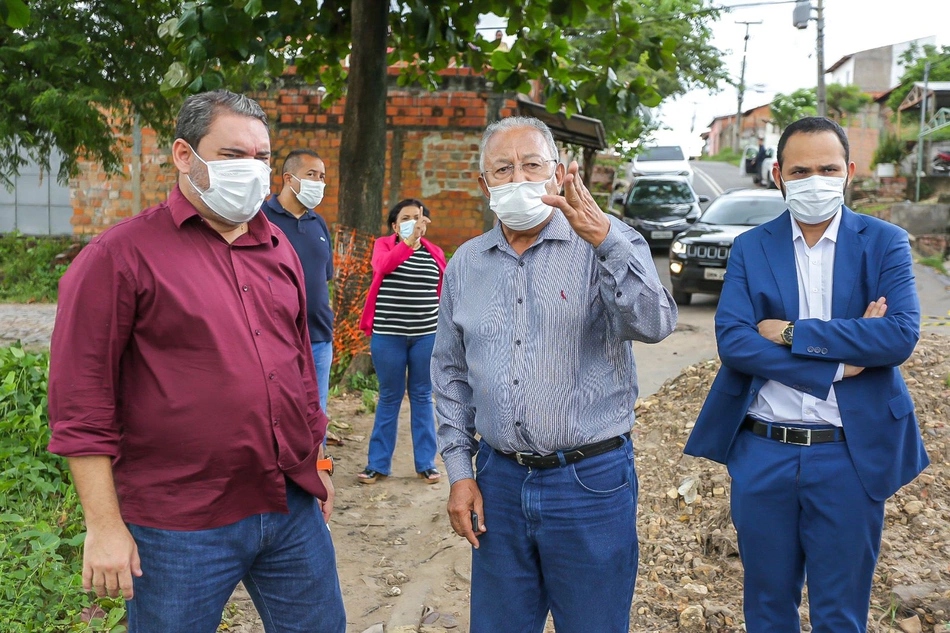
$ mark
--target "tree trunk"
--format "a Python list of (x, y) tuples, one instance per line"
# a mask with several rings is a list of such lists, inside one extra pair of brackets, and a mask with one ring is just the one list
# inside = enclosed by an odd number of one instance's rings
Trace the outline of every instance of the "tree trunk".
[(582, 179), (585, 186), (589, 189), (591, 189), (591, 179), (593, 175), (594, 166), (596, 158), (596, 150), (588, 147), (583, 147), (583, 170)]
[(342, 130), (339, 171), (340, 176), (339, 223), (378, 236), (382, 223), (382, 197), (385, 175), (386, 140), (387, 34), (389, 4), (383, 0), (352, 0), (352, 40), (360, 45), (352, 47)]

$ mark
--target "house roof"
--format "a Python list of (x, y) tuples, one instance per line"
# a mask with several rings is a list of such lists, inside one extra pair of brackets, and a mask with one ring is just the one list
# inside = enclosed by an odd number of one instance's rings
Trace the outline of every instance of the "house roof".
[[(946, 107), (950, 107), (950, 81), (936, 81), (926, 83), (926, 93), (933, 99), (933, 103), (928, 104), (928, 109), (935, 110)], [(922, 82), (914, 82), (911, 89), (899, 107), (900, 111), (920, 108), (925, 89), (925, 84)]]
[(833, 72), (853, 57), (853, 54), (849, 54), (844, 56), (841, 58), (825, 71), (825, 75), (826, 74)]
[(544, 122), (550, 129), (555, 140), (565, 143), (601, 150), (607, 147), (605, 130), (602, 122), (598, 119), (575, 114), (568, 118), (563, 111), (552, 113), (548, 112), (544, 105), (531, 101), (519, 94), (518, 99), (518, 108), (520, 114), (534, 117)]

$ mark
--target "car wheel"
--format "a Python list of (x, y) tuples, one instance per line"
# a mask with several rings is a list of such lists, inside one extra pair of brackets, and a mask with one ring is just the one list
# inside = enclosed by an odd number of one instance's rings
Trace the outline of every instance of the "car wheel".
[(674, 300), (677, 305), (689, 305), (691, 301), (691, 293), (685, 292), (674, 288), (671, 294)]

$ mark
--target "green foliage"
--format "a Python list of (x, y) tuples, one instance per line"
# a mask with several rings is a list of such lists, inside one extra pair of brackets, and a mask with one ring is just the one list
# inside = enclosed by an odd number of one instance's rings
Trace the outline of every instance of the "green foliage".
[(32, 0), (24, 21), (19, 0), (0, 0), (0, 7), (6, 8), (5, 22), (0, 24), (0, 92), (5, 96), (0, 103), (0, 178), (9, 188), (13, 177), (29, 156), (47, 170), (57, 150), (65, 156), (58, 173), (61, 182), (78, 173), (78, 162), (83, 156), (101, 164), (107, 172), (122, 172), (122, 148), (113, 132), (113, 125), (129, 128), (134, 113), (145, 124), (167, 134), (175, 102), (160, 94), (158, 79), (174, 60), (158, 39), (158, 26), (181, 6), (176, 0), (88, 0), (80, 3), (69, 0)]
[(875, 150), (871, 167), (881, 164), (893, 163), (898, 164), (904, 159), (907, 154), (907, 150), (906, 143), (898, 138), (897, 135), (888, 133)]
[(944, 275), (948, 274), (944, 264), (943, 258), (939, 256), (931, 256), (933, 257), (922, 258), (918, 260), (919, 264), (933, 268)]
[(703, 155), (700, 159), (704, 161), (725, 162), (738, 166), (743, 158), (743, 154), (735, 151), (730, 147), (722, 148), (716, 155)]
[(361, 392), (361, 403), (360, 412), (371, 413), (375, 413), (378, 401), (378, 391), (366, 389)]
[(59, 280), (67, 266), (55, 263), (55, 257), (68, 250), (74, 242), (73, 238), (45, 237), (30, 237), (15, 233), (0, 236), (0, 301), (11, 302), (56, 302)]
[(0, 514), (0, 620), (5, 631), (39, 633), (67, 631), (125, 631), (118, 623), (124, 615), (124, 606), (113, 601), (103, 602), (106, 618), (94, 620), (88, 627), (79, 622), (80, 611), (89, 603), (81, 587), (81, 565), (80, 546), (85, 536), (82, 518), (75, 489), (69, 482), (63, 460), (45, 451), (49, 436), (46, 405), (48, 354), (29, 354), (18, 346), (0, 348)]
[(939, 49), (931, 44), (920, 47), (914, 44), (902, 54), (901, 59), (904, 68), (904, 72), (900, 79), (900, 84), (890, 95), (886, 104), (895, 114), (901, 104), (913, 87), (914, 82), (922, 82), (926, 63), (931, 62), (929, 77), (929, 82), (942, 81), (950, 81), (950, 46), (943, 46)]
[(356, 372), (349, 376), (347, 385), (350, 391), (365, 391), (367, 390), (379, 392), (379, 385), (378, 378), (376, 374), (365, 375), (361, 372)]
[(862, 92), (857, 85), (845, 86), (835, 83), (826, 86), (826, 102), (829, 113), (844, 126), (846, 117), (853, 116), (863, 108), (874, 100), (869, 94)]
[(806, 89), (800, 89), (788, 95), (777, 93), (770, 107), (773, 120), (777, 127), (782, 130), (792, 123), (806, 116), (812, 116), (816, 115), (817, 100), (814, 87)]
[[(498, 91), (528, 93), (531, 79), (543, 79), (542, 100), (551, 112), (564, 108), (569, 115), (588, 107), (630, 119), (639, 118), (639, 106), (656, 106), (663, 96), (696, 85), (713, 85), (722, 72), (718, 52), (709, 45), (709, 33), (701, 16), (717, 14), (700, 0), (655, 0), (647, 6), (630, 0), (535, 0), (522, 4), (496, 0), (444, 3), (405, 0), (389, 3), (389, 64), (401, 64), (399, 85), (417, 84), (432, 90), (439, 86), (438, 72), (453, 64), (482, 69)], [(304, 82), (324, 85), (327, 103), (343, 94), (348, 74), (341, 62), (351, 53), (355, 65), (362, 39), (355, 33), (349, 1), (330, 0), (320, 3), (293, 3), (282, 0), (206, 0), (185, 3), (179, 17), (163, 24), (162, 33), (178, 62), (171, 64), (162, 87), (168, 94), (199, 91), (222, 82), (226, 69), (244, 66), (258, 78), (277, 78), (291, 62)], [(497, 44), (476, 31), (478, 17), (489, 12), (507, 21), (507, 33), (517, 38), (508, 51), (497, 50)]]

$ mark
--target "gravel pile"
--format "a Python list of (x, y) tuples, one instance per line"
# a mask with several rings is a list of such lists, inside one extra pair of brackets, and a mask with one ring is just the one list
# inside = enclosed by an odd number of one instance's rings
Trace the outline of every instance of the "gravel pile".
[[(742, 631), (741, 566), (729, 509), (730, 481), (724, 466), (683, 455), (682, 450), (719, 365), (716, 360), (689, 367), (654, 395), (639, 402), (635, 444), (640, 485), (639, 529), (641, 545), (641, 558), (631, 631)], [(950, 385), (950, 337), (925, 333), (913, 356), (902, 368), (915, 403), (925, 444), (932, 460), (931, 467), (887, 502), (882, 551), (876, 571), (868, 631), (950, 631)], [(803, 629), (808, 631), (807, 597), (802, 606)]]

